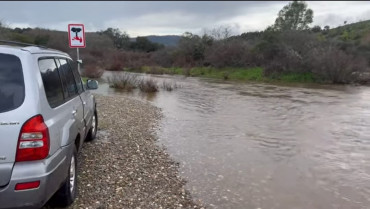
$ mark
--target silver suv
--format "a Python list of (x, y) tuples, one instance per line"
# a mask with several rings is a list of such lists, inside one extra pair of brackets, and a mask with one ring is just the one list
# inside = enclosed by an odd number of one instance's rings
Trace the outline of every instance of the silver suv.
[(0, 208), (41, 208), (51, 197), (58, 206), (64, 207), (70, 205), (76, 197), (77, 181), (76, 183), (77, 153), (81, 148), (84, 141), (93, 140), (96, 136), (98, 120), (95, 99), (88, 89), (96, 89), (99, 85), (95, 80), (88, 80), (85, 86), (76, 67), (77, 63), (73, 61), (68, 54), (59, 51), (37, 46), (28, 46), (1, 41), (0, 46)]

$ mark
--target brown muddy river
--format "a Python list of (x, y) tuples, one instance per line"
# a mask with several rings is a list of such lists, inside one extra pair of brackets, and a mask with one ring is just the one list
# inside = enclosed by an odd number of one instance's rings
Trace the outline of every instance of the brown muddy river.
[[(153, 95), (136, 92), (124, 94), (149, 101), (163, 110), (164, 116), (161, 128), (158, 132), (159, 142), (163, 144), (174, 159), (179, 162), (181, 175), (188, 181), (187, 186), (195, 200), (201, 199), (208, 208), (285, 209), (325, 209), (338, 208), (349, 209), (370, 208), (370, 87), (340, 86), (285, 86), (266, 84), (225, 82), (206, 79), (163, 76), (151, 76), (159, 80), (165, 79), (173, 81), (182, 87), (170, 92), (162, 91)], [(123, 93), (108, 88), (107, 84), (101, 84), (98, 92), (106, 94)]]

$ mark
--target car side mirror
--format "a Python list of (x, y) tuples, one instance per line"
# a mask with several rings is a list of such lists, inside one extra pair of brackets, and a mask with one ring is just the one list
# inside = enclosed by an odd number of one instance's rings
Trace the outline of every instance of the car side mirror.
[(87, 82), (86, 87), (87, 85), (87, 89), (91, 90), (98, 89), (98, 81), (94, 80), (92, 80), (88, 79)]
[(82, 60), (80, 59), (75, 61), (78, 62), (76, 63), (82, 64)]

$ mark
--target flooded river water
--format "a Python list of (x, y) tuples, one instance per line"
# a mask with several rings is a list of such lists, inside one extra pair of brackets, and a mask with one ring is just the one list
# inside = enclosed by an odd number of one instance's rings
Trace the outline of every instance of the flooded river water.
[(110, 94), (125, 94), (151, 102), (162, 109), (164, 114), (161, 127), (158, 133), (159, 143), (163, 144), (174, 159), (179, 162), (181, 175), (188, 181), (187, 186), (193, 197), (202, 200), (208, 208), (285, 209), (322, 209), (341, 208), (345, 209), (370, 208), (370, 88), (350, 86), (285, 86), (256, 83), (241, 83), (218, 81), (206, 79), (163, 76), (152, 76), (157, 79), (174, 81), (182, 87), (171, 92), (161, 91), (155, 94), (125, 93), (109, 89), (108, 84), (101, 84), (97, 93)]

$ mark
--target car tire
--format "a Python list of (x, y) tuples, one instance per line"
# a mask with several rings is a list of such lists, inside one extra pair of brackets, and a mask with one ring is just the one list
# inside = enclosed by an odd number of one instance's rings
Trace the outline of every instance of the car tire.
[(86, 138), (85, 141), (92, 141), (96, 138), (98, 126), (98, 117), (97, 112), (95, 109), (94, 114), (92, 120), (92, 124), (90, 128)]
[(68, 169), (68, 175), (66, 180), (52, 198), (50, 202), (50, 205), (54, 207), (66, 207), (72, 204), (76, 198), (77, 194), (77, 150), (75, 146), (74, 149), (71, 159), (70, 157), (70, 163)]

